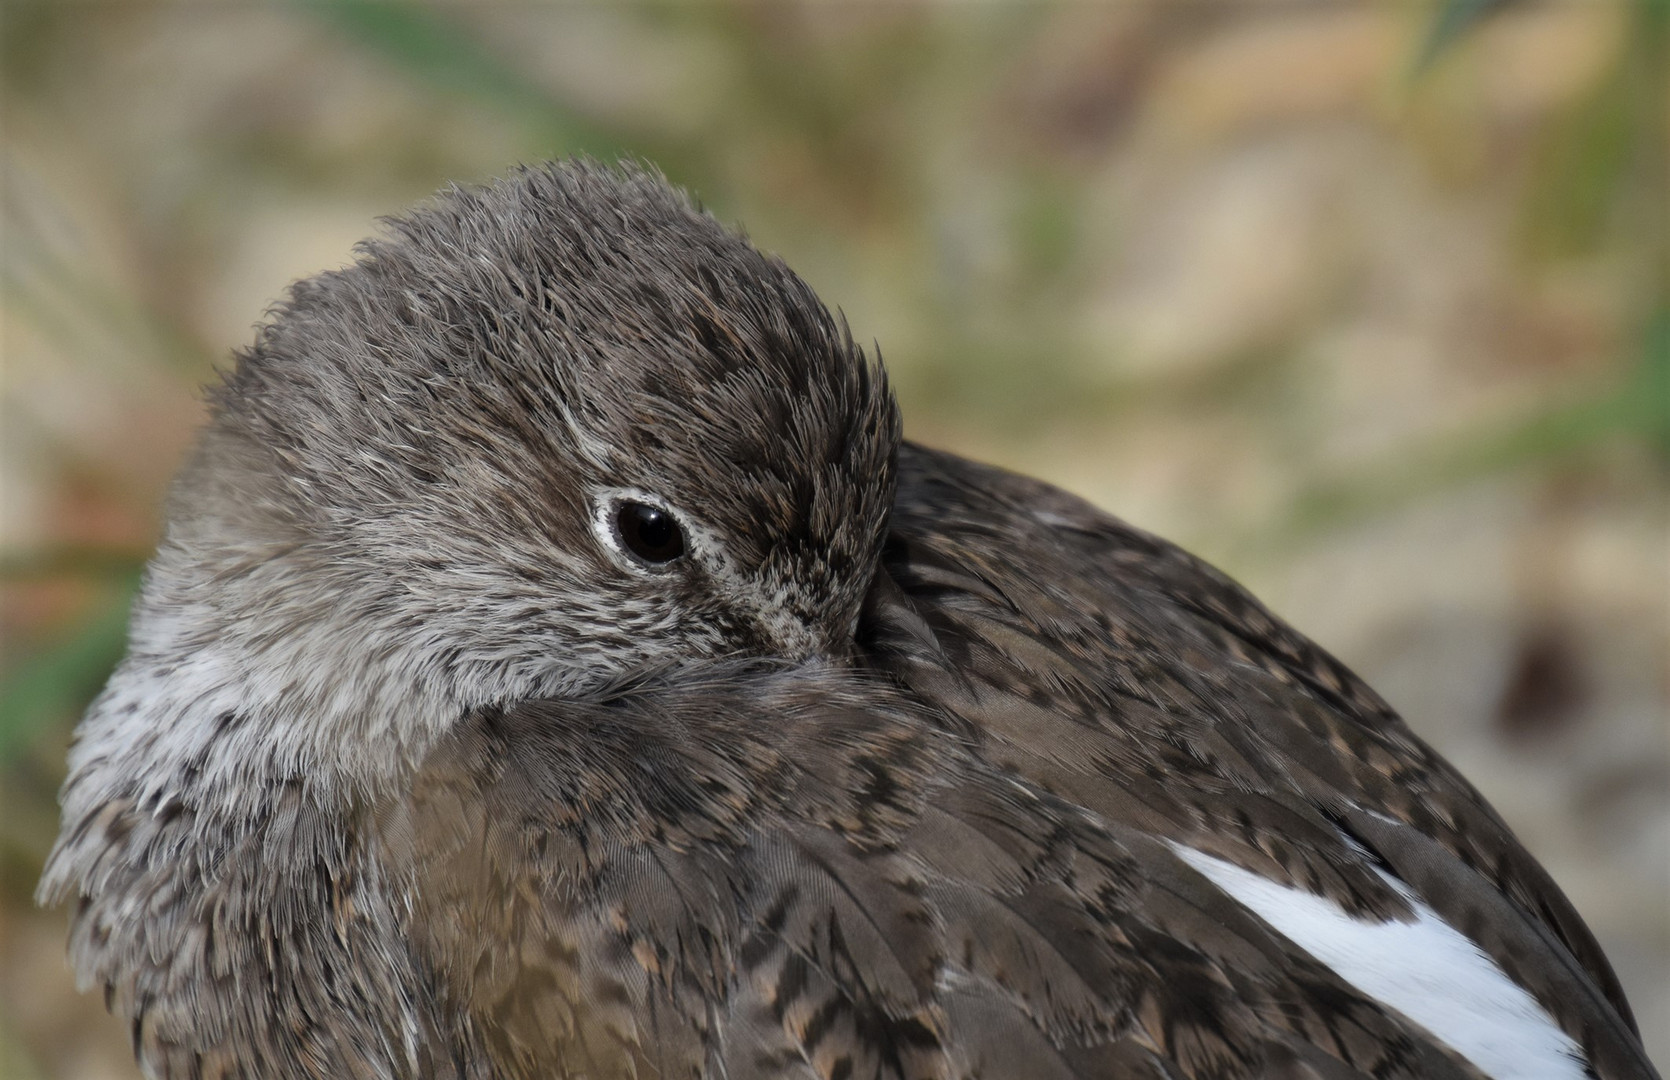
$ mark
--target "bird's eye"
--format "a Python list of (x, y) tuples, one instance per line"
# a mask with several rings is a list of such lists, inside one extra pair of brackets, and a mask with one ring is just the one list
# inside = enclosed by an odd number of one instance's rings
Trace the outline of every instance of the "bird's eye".
[(631, 553), (649, 564), (662, 565), (677, 559), (686, 551), (683, 532), (677, 520), (666, 510), (647, 504), (631, 501), (622, 503), (616, 513), (615, 525), (622, 544)]

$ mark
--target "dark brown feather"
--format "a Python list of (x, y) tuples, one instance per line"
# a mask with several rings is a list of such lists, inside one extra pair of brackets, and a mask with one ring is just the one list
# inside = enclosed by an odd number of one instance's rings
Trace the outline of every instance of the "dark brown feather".
[(831, 666), (640, 685), (608, 705), (538, 702), (475, 716), (435, 753), (409, 798), (382, 816), (385, 849), (416, 885), (411, 940), (442, 978), (441, 998), (464, 1017), (454, 1037), (469, 1052), (485, 1052), (501, 1075), (925, 1077), (1038, 1075), (1224, 1077), (1279, 1075), (1475, 1076), (1471, 1069), (1275, 935), (1148, 835), (1102, 819), (975, 754), (965, 736), (885, 682)]
[[(1373, 874), (1364, 853), (1391, 866), (1426, 903), (1469, 932), (1502, 968), (1523, 983), (1590, 1055), (1603, 1075), (1651, 1075), (1611, 966), (1569, 903), (1474, 789), (1417, 738), (1383, 701), (1332, 658), (1282, 623), (1226, 577), (1185, 553), (1036, 481), (907, 444), (885, 566), (933, 647), (877, 645), (883, 667), (948, 711), (981, 743), (981, 754), (1112, 821), (1191, 845), (1276, 880), (1299, 885), (1370, 917), (1397, 917), (1407, 906)], [(935, 653), (969, 677), (959, 685), (936, 671)], [(1419, 860), (1409, 849), (1424, 838), (1437, 852)]]
[(380, 818), (419, 899), (408, 929), (464, 1020), (454, 1038), (486, 1052), (502, 1075), (922, 1077), (1477, 1077), (1474, 1069), (1409, 1021), (1345, 983), (1182, 862), (1165, 842), (1180, 842), (1332, 899), (1366, 919), (1408, 917), (1408, 904), (1375, 871), (1382, 864), (1469, 932), (1583, 1044), (1601, 1078), (1650, 1077), (1604, 964), (1565, 903), (1478, 796), (1345, 670), (1198, 561), (1033, 482), (907, 446), (886, 561), (861, 627), (861, 667), (719, 668), (640, 682), (603, 704), (533, 702), (474, 716), (434, 753), (408, 800)]

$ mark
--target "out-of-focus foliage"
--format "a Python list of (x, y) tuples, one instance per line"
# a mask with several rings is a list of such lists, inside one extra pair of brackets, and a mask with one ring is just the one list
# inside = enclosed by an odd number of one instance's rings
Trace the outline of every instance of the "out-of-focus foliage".
[(1366, 674), (1488, 793), (1567, 887), (1616, 955), (1660, 1062), (1670, 1050), (1666, 701), (1666, 478), (1670, 463), (1667, 0), (1386, 3), (850, 4), (429, 5), (387, 0), (303, 0), (275, 5), (9, 3), (0, 8), (0, 346), (4, 351), (0, 476), (0, 1070), (9, 1075), (130, 1075), (120, 1034), (67, 988), (57, 916), (32, 912), (28, 893), (55, 828), (52, 800), (73, 721), (120, 655), (126, 606), (157, 530), (165, 483), (201, 417), (197, 391), (291, 279), (343, 262), (377, 215), (521, 161), (574, 153), (647, 158), (800, 271), (888, 360), (914, 437), (1046, 476), (1219, 561)]

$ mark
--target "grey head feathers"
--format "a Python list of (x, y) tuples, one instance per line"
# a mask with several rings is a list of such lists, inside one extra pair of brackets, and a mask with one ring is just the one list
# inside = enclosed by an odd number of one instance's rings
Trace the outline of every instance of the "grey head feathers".
[[(647, 172), (581, 163), (524, 170), (491, 187), (450, 191), (361, 246), (356, 265), (298, 283), (211, 397), (212, 422), (174, 488), (167, 529), (134, 616), (131, 655), (83, 730), (78, 773), (110, 736), (188, 758), (226, 712), (258, 718), (265, 746), (239, 745), (224, 768), (278, 770), (362, 785), (419, 759), (433, 737), (471, 706), (595, 687), (665, 655), (799, 657), (844, 650), (875, 563), (891, 492), (899, 422), (883, 379), (804, 283)], [(611, 525), (623, 500), (669, 513), (688, 540), (688, 556), (658, 568), (624, 556)], [(143, 736), (121, 730), (134, 709), (150, 714)]]
[[(884, 379), (802, 282), (646, 171), (577, 162), (523, 170), (485, 188), (448, 191), (361, 247), (355, 265), (298, 283), (210, 396), (211, 419), (172, 490), (166, 529), (132, 615), (128, 654), (80, 726), (61, 798), (65, 826), (38, 888), (43, 902), (76, 901), (69, 950), (82, 987), (102, 986), (112, 1011), (130, 1020), (135, 1052), (147, 1075), (476, 1075), (446, 1055), (445, 1021), (400, 930), (413, 883), (395, 882), (367, 839), (370, 813), (400, 789), (437, 740), (472, 711), (531, 698), (594, 696), (668, 660), (789, 663), (847, 652), (892, 501), (900, 424)], [(640, 559), (622, 529), (635, 509), (677, 540), (677, 559)]]

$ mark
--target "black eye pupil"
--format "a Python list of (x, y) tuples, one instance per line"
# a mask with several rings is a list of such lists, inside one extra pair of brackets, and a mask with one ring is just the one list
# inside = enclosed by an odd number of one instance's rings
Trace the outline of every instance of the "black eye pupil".
[(616, 525), (623, 543), (634, 555), (652, 564), (668, 563), (684, 553), (684, 539), (682, 531), (672, 515), (659, 508), (640, 503), (630, 502), (621, 505), (617, 514)]

